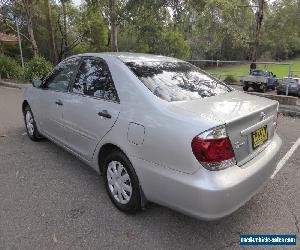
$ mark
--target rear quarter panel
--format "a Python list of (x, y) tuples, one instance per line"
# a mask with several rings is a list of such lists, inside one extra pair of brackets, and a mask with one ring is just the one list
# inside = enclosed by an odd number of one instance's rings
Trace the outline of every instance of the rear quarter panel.
[[(111, 131), (107, 134), (97, 147), (94, 157), (97, 163), (97, 156), (102, 146), (108, 143), (112, 143), (122, 149), (129, 159), (138, 158), (151, 163), (154, 166), (167, 168), (181, 172), (191, 174), (198, 170), (201, 166), (192, 153), (191, 142), (194, 137), (205, 130), (220, 124), (218, 122), (206, 119), (197, 118), (192, 114), (178, 109), (170, 104), (164, 104), (158, 109), (154, 107), (144, 110), (134, 109), (121, 111), (118, 119)], [(128, 126), (130, 122), (142, 125), (145, 129), (144, 141), (139, 145), (134, 144), (128, 140)], [(137, 168), (140, 166), (133, 166)]]

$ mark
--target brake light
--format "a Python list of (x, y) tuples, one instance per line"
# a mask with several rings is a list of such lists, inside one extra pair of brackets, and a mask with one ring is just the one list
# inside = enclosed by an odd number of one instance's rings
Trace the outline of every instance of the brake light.
[(232, 147), (231, 142), (227, 135), (226, 131), (225, 126), (219, 126), (221, 127), (214, 128), (198, 135), (194, 137), (191, 144), (193, 153), (200, 164), (204, 167), (209, 170), (213, 170), (214, 171), (224, 169), (236, 164), (236, 162), (233, 148)]

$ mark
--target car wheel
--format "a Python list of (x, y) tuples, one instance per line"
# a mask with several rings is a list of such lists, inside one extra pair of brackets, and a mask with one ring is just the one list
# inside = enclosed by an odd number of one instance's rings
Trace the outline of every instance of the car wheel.
[(24, 110), (23, 115), (24, 113), (24, 120), (27, 134), (31, 140), (36, 141), (40, 141), (43, 137), (39, 132), (37, 128), (35, 120), (32, 112), (29, 105), (27, 105)]
[(104, 161), (104, 171), (103, 175), (105, 180), (105, 186), (109, 196), (111, 200), (118, 209), (126, 213), (136, 213), (141, 207), (141, 202), (140, 187), (138, 178), (132, 165), (129, 160), (123, 152), (117, 151), (113, 151), (108, 155)]
[(246, 91), (248, 91), (248, 86), (243, 86), (243, 90)]
[(263, 93), (265, 93), (267, 90), (267, 86), (264, 84), (263, 84), (261, 89), (259, 90)]
[(281, 92), (279, 91), (277, 91), (277, 95), (281, 95)]
[(253, 85), (252, 85), (254, 90), (257, 92), (260, 92), (261, 90), (260, 85), (258, 84), (253, 83)]

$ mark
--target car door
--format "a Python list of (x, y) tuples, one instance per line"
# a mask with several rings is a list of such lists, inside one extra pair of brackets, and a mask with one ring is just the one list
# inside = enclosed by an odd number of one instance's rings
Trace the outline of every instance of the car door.
[(73, 83), (69, 95), (64, 99), (63, 114), (63, 118), (66, 129), (66, 142), (69, 147), (83, 158), (87, 160), (91, 159), (95, 148), (98, 143), (113, 126), (118, 117), (120, 109), (119, 99), (108, 67), (104, 60), (99, 58), (87, 57), (83, 57), (82, 61)]
[(38, 118), (39, 127), (42, 133), (48, 136), (53, 138), (58, 141), (63, 142), (64, 140), (64, 126), (62, 121), (63, 113), (63, 102), (67, 93), (69, 89), (69, 84), (76, 71), (76, 68), (79, 62), (79, 58), (74, 57), (66, 60), (57, 65), (53, 71), (46, 79), (43, 84), (42, 88), (39, 89), (37, 105), (38, 114), (39, 120)]
[(271, 86), (275, 84), (275, 78), (274, 78), (272, 73), (270, 72), (267, 73), (268, 79), (268, 85), (272, 85)]

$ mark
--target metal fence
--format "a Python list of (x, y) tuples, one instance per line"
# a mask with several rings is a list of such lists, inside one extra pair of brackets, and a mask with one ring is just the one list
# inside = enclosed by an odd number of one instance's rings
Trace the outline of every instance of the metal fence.
[[(220, 79), (224, 79), (225, 76), (230, 75), (227, 73), (221, 73), (219, 69), (222, 67), (230, 65), (240, 64), (245, 65), (249, 65), (253, 62), (249, 61), (245, 61), (223, 60), (210, 60), (199, 59), (195, 60), (189, 60), (188, 62), (192, 63), (194, 65), (204, 69), (208, 69), (215, 68), (215, 72), (211, 74)], [(267, 61), (263, 61), (261, 62), (255, 62), (256, 64), (265, 65), (283, 65), (288, 66), (287, 75), (288, 77), (292, 76), (296, 72), (300, 72), (300, 70), (292, 70), (293, 63), (273, 62)], [(250, 68), (249, 66), (249, 70), (250, 72)], [(241, 75), (237, 76), (240, 77)]]
[[(229, 70), (227, 73), (221, 73), (221, 72), (220, 68), (225, 66), (238, 64), (243, 65), (249, 65), (249, 70), (244, 75), (248, 74), (250, 71), (250, 67), (251, 61), (236, 61), (232, 60), (228, 61), (224, 60), (205, 60), (201, 59), (199, 60), (189, 60), (190, 63), (201, 68), (209, 71), (209, 69), (214, 69), (214, 72), (210, 72), (210, 74), (222, 80), (226, 77), (230, 75), (232, 75)], [(286, 77), (293, 77), (296, 72), (300, 72), (300, 70), (292, 70), (293, 63), (274, 62), (266, 61), (264, 62), (255, 62), (255, 64), (266, 65), (279, 65), (288, 66)], [(286, 95), (288, 95), (288, 92), (289, 84), (286, 84)], [(235, 77), (240, 77), (243, 75), (235, 75)], [(282, 80), (282, 77), (277, 79)]]
[(300, 74), (300, 70), (289, 70), (289, 75), (290, 77), (294, 76), (295, 71), (296, 72), (299, 72)]

